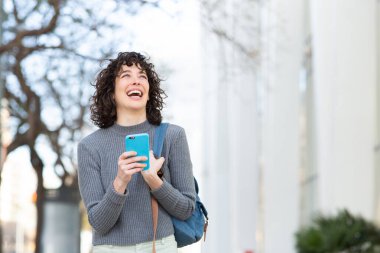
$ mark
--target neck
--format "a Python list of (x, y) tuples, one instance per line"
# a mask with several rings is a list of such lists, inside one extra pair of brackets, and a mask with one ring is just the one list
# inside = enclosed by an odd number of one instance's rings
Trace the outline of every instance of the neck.
[(144, 110), (143, 112), (133, 112), (123, 113), (117, 112), (117, 116), (116, 123), (121, 126), (131, 126), (136, 125), (142, 123), (147, 120), (145, 109)]

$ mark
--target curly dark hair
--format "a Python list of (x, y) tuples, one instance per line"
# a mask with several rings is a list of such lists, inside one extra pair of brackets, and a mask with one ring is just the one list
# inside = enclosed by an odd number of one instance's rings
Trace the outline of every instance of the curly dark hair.
[(149, 99), (146, 106), (147, 119), (151, 124), (158, 125), (161, 123), (162, 119), (161, 111), (164, 104), (163, 100), (167, 97), (164, 91), (160, 87), (160, 83), (162, 80), (155, 71), (153, 64), (149, 62), (149, 58), (137, 52), (120, 52), (116, 59), (108, 59), (109, 63), (106, 68), (102, 69), (97, 76), (94, 84), (95, 92), (91, 99), (91, 103), (90, 107), (91, 113), (91, 119), (95, 125), (101, 128), (106, 128), (112, 126), (116, 120), (117, 116), (116, 109), (116, 105), (114, 100), (115, 80), (119, 72), (123, 65), (131, 66), (134, 64), (146, 72), (149, 84)]

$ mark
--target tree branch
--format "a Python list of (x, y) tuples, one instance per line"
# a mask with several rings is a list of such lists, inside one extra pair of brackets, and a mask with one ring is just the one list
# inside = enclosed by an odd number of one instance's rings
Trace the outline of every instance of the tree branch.
[(7, 154), (10, 154), (11, 152), (24, 145), (27, 145), (28, 143), (27, 133), (22, 133), (24, 134), (17, 133), (15, 137), (6, 150)]
[(92, 60), (90, 61), (95, 61), (99, 62), (103, 60), (102, 59), (93, 57), (92, 56), (84, 55), (79, 53), (74, 49), (73, 49), (66, 47), (62, 47), (64, 48), (59, 48), (62, 50), (66, 52), (70, 53), (83, 59)]
[(62, 43), (60, 45), (56, 46), (37, 45), (32, 47), (25, 47), (23, 48), (24, 58), (29, 55), (37, 51), (51, 49), (63, 49), (64, 47)]
[(19, 18), (18, 13), (17, 6), (15, 0), (12, 0), (13, 8), (13, 14), (17, 24), (21, 24), (22, 22), (23, 21)]
[(16, 35), (14, 39), (5, 44), (0, 46), (0, 54), (5, 53), (3, 52), (9, 51), (16, 47), (21, 45), (22, 44), (22, 40), (24, 37), (33, 36), (38, 36), (43, 34), (47, 34), (53, 31), (56, 27), (59, 15), (60, 15), (60, 4), (61, 0), (50, 0), (49, 3), (53, 8), (54, 9), (54, 13), (52, 17), (46, 26), (38, 29), (28, 30), (19, 31)]
[(220, 29), (218, 29), (214, 27), (212, 27), (211, 30), (218, 36), (228, 41), (229, 42), (239, 50), (250, 58), (254, 58), (258, 56), (259, 52), (258, 50), (251, 50), (247, 48), (227, 33), (227, 32)]
[(19, 107), (23, 109), (25, 113), (27, 110), (27, 108), (26, 108), (24, 103), (19, 96), (14, 95), (8, 88), (6, 85), (4, 88), (4, 97), (9, 101), (14, 101), (18, 106)]
[(37, 11), (43, 1), (39, 0), (37, 0), (35, 6), (28, 12), (26, 14), (22, 19), (22, 21), (25, 21), (26, 18), (30, 16), (33, 12)]

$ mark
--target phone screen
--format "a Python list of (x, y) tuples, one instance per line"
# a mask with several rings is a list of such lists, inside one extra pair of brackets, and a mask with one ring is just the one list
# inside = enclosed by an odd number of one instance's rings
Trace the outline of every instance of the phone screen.
[(126, 151), (133, 151), (137, 152), (137, 156), (146, 156), (148, 159), (147, 161), (140, 161), (140, 163), (143, 163), (148, 165), (142, 170), (146, 170), (149, 169), (149, 165), (150, 165), (149, 161), (149, 135), (146, 133), (141, 133), (143, 134), (139, 134), (127, 135), (125, 139)]

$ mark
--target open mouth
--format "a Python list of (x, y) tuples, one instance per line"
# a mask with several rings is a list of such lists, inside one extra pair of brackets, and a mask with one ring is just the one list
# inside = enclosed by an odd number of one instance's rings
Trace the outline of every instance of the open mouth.
[(137, 90), (132, 90), (130, 91), (126, 94), (130, 97), (142, 97), (143, 95), (143, 93), (141, 91)]

